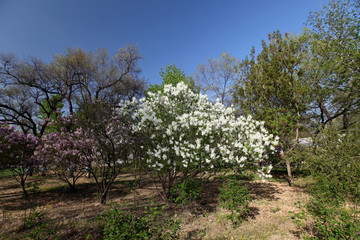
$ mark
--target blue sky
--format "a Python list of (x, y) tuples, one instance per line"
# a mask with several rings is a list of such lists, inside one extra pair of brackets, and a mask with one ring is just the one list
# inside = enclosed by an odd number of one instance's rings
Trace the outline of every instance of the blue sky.
[(308, 16), (309, 11), (318, 11), (325, 0), (192, 0), (51, 0), (0, 0), (0, 52), (12, 52), (23, 58), (34, 56), (50, 62), (55, 54), (61, 54), (67, 47), (80, 48), (90, 51), (104, 47), (112, 54), (119, 48), (131, 43), (138, 45), (140, 52), (144, 58), (140, 64), (142, 75), (150, 84), (162, 83), (159, 75), (160, 67), (164, 68), (168, 65), (175, 64), (188, 74), (194, 72), (200, 63), (205, 63), (208, 58), (217, 58), (222, 53), (227, 52), (236, 57), (242, 59), (249, 53), (253, 45), (259, 53), (262, 39), (267, 39), (267, 34), (278, 29), (282, 32), (300, 33)]

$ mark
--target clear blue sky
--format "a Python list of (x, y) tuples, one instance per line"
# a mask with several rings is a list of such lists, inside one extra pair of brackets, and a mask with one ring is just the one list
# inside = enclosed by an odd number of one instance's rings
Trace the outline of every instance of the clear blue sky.
[(209, 58), (219, 57), (221, 53), (227, 52), (236, 57), (242, 59), (249, 54), (252, 45), (260, 50), (261, 40), (267, 38), (267, 34), (278, 29), (282, 32), (300, 33), (308, 16), (309, 11), (318, 11), (325, 0), (144, 0), (0, 0), (0, 52), (13, 52), (21, 58), (32, 56), (39, 57), (46, 61), (52, 60), (54, 54), (61, 54), (67, 47), (81, 48), (90, 51), (103, 47), (113, 54), (121, 47), (128, 43), (137, 44), (144, 58), (141, 62), (142, 75), (150, 84), (161, 83), (159, 74), (160, 68), (174, 63), (188, 74), (194, 72), (199, 64), (205, 62)]

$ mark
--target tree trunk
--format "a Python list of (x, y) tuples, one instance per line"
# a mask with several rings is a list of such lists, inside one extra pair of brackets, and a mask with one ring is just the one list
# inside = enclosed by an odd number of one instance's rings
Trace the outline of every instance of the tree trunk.
[(294, 180), (292, 175), (291, 164), (290, 166), (290, 161), (286, 159), (286, 163), (288, 178), (289, 186), (292, 187), (294, 186)]
[(76, 190), (75, 184), (71, 184), (69, 183), (70, 188), (70, 192), (75, 192)]
[(343, 129), (348, 129), (349, 123), (348, 113), (347, 115), (346, 111), (343, 115)]
[(25, 198), (29, 196), (28, 195), (27, 191), (25, 187), (25, 181), (22, 180), (21, 182), (21, 186), (22, 188), (23, 194)]
[(100, 197), (100, 201), (101, 205), (105, 205), (107, 201), (107, 194), (108, 196), (107, 191), (106, 191), (102, 193)]

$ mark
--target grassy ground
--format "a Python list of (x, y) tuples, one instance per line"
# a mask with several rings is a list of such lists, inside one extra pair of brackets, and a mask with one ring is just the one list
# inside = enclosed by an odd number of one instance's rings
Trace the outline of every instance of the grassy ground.
[(12, 176), (12, 172), (8, 169), (1, 169), (0, 172), (0, 179), (7, 177), (8, 177)]
[[(244, 176), (245, 186), (249, 189), (252, 199), (250, 206), (250, 211), (241, 224), (234, 226), (231, 221), (227, 218), (228, 212), (218, 207), (218, 189), (222, 182), (220, 178), (212, 178), (204, 184), (204, 191), (199, 202), (186, 206), (171, 206), (167, 211), (171, 216), (180, 217), (182, 221), (180, 233), (181, 239), (300, 239), (300, 232), (290, 218), (289, 211), (296, 211), (295, 203), (300, 200), (306, 199), (305, 186), (311, 179), (302, 178), (297, 180), (298, 186), (290, 188), (284, 178), (284, 174), (280, 171), (273, 179), (264, 183), (257, 179)], [(104, 224), (100, 214), (109, 206), (103, 206), (98, 203), (95, 186), (92, 180), (82, 176), (77, 185), (78, 191), (74, 193), (69, 192), (66, 185), (55, 178), (47, 177), (40, 185), (32, 184), (32, 192), (28, 199), (24, 199), (18, 184), (8, 173), (0, 172), (0, 239), (26, 239), (33, 233), (34, 229), (25, 226), (25, 219), (32, 215), (33, 221), (45, 222), (44, 228), (38, 231), (44, 231), (48, 239), (101, 239), (102, 229)], [(158, 204), (164, 203), (158, 193), (159, 183), (156, 179), (150, 176), (145, 176), (141, 188), (137, 188), (135, 193), (129, 186), (133, 180), (133, 174), (122, 174), (111, 189), (109, 202), (120, 203), (134, 200), (141, 206), (149, 205), (153, 201)], [(36, 178), (30, 178), (30, 182), (35, 182)]]

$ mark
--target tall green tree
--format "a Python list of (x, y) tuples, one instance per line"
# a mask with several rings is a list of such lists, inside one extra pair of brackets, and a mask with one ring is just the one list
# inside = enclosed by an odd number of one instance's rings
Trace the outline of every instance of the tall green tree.
[(179, 82), (183, 82), (196, 92), (197, 88), (192, 78), (186, 76), (186, 75), (183, 70), (179, 68), (174, 64), (170, 65), (168, 65), (165, 70), (161, 68), (160, 75), (162, 79), (162, 81), (161, 85), (155, 84), (150, 86), (147, 90), (147, 91), (151, 92), (156, 93), (159, 91), (163, 92), (163, 89), (165, 85), (170, 84), (174, 86), (176, 86)]
[[(251, 114), (258, 120), (264, 121), (267, 128), (274, 134), (280, 137), (280, 145), (284, 151), (293, 149), (299, 137), (299, 131), (309, 103), (311, 89), (303, 80), (304, 71), (302, 64), (305, 55), (307, 54), (308, 40), (305, 36), (293, 36), (289, 34), (282, 34), (278, 31), (268, 35), (268, 42), (262, 41), (262, 50), (256, 57), (254, 47), (249, 58), (244, 59), (239, 66), (239, 80), (235, 86), (234, 101), (239, 107), (243, 114)], [(289, 178), (289, 184), (293, 186), (293, 179), (291, 173), (290, 162), (286, 161)]]
[[(57, 122), (58, 118), (63, 116), (63, 112), (61, 112), (61, 111), (64, 106), (64, 105), (60, 96), (58, 95), (52, 95), (49, 100), (43, 100), (42, 103), (39, 107), (39, 114), (38, 118), (42, 120), (43, 121), (51, 121), (54, 123), (51, 125), (49, 125), (45, 131), (46, 134), (60, 130), (60, 126), (58, 125), (54, 125), (55, 122)], [(55, 111), (52, 110), (51, 107), (56, 107)]]
[(310, 13), (307, 24), (308, 28), (305, 33), (309, 36), (311, 47), (311, 54), (306, 64), (306, 75), (308, 82), (314, 90), (313, 115), (318, 125), (319, 131), (327, 124), (338, 118), (342, 118), (343, 122), (343, 128), (347, 128), (351, 122), (349, 121), (351, 117), (359, 113), (360, 93), (360, 17), (358, 1), (342, 0), (331, 1), (318, 12)]

